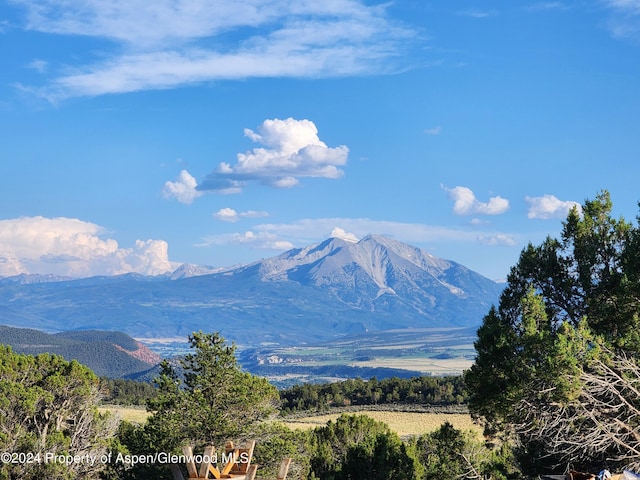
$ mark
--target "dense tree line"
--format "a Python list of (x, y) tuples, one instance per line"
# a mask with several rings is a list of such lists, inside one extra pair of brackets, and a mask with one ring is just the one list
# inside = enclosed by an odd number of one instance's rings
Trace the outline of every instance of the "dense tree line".
[(407, 379), (401, 379), (396, 377), (380, 380), (373, 378), (367, 381), (360, 379), (352, 379), (344, 381), (326, 384), (309, 384), (297, 385), (280, 392), (281, 408), (283, 413), (290, 413), (298, 411), (323, 411), (335, 406), (393, 404), (399, 403), (416, 404), (447, 405), (459, 405), (465, 403), (467, 396), (462, 377), (437, 377), (424, 376)]
[[(301, 384), (279, 391), (281, 413), (286, 414), (302, 411), (325, 411), (333, 407), (398, 404), (416, 404), (441, 406), (462, 405), (466, 403), (468, 396), (461, 376), (441, 377), (422, 376), (405, 379), (395, 377), (379, 380), (374, 377), (368, 380), (357, 378), (333, 383), (317, 384)], [(102, 384), (105, 390), (104, 403), (123, 405), (144, 405), (156, 395), (157, 390), (152, 383), (123, 379), (101, 378)]]
[(157, 393), (156, 387), (150, 382), (145, 382), (126, 379), (117, 379), (102, 377), (100, 379), (102, 389), (104, 394), (101, 401), (106, 404), (119, 405), (128, 405), (145, 406)]

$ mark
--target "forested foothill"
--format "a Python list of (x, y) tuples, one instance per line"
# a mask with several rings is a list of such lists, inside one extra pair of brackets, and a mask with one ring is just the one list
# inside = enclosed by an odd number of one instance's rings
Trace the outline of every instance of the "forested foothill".
[(29, 328), (19, 328), (0, 325), (0, 343), (11, 346), (16, 353), (35, 355), (42, 353), (56, 354), (68, 360), (74, 359), (86, 366), (90, 367), (97, 375), (112, 378), (128, 378), (142, 380), (150, 380), (158, 373), (153, 367), (160, 361), (160, 357), (156, 355), (129, 336), (121, 332), (101, 331), (92, 330), (68, 331), (52, 334)]
[[(429, 376), (406, 378), (392, 377), (379, 380), (374, 377), (368, 380), (357, 378), (331, 383), (306, 383), (279, 390), (279, 407), (281, 416), (319, 412), (324, 412), (343, 407), (358, 406), (393, 405), (400, 404), (408, 406), (428, 405), (434, 407), (454, 407), (463, 406), (467, 403), (468, 395), (461, 376), (434, 377)], [(117, 405), (144, 405), (156, 395), (156, 388), (150, 383), (124, 379), (112, 379), (104, 377), (101, 380), (105, 393), (103, 403)]]
[[(562, 473), (568, 464), (583, 472), (640, 468), (640, 228), (622, 218), (613, 218), (610, 194), (603, 192), (569, 213), (559, 239), (547, 238), (541, 245), (527, 245), (513, 269), (499, 303), (488, 311), (478, 331), (475, 363), (462, 377), (352, 380), (332, 384), (296, 386), (280, 392), (264, 379), (241, 370), (234, 347), (217, 333), (194, 333), (190, 338), (190, 353), (175, 362), (164, 361), (152, 387), (124, 380), (101, 379), (85, 366), (52, 354), (19, 355), (7, 347), (0, 348), (0, 450), (4, 453), (0, 479), (174, 479), (168, 464), (161, 462), (61, 462), (25, 461), (48, 454), (66, 459), (143, 457), (157, 453), (180, 454), (186, 444), (199, 453), (209, 444), (220, 450), (228, 439), (240, 444), (253, 439), (256, 443), (253, 462), (259, 464), (258, 478), (275, 478), (281, 459), (294, 459), (287, 478), (334, 480), (477, 478), (507, 479), (538, 478), (541, 474)], [(344, 414), (323, 426), (306, 431), (292, 430), (280, 422), (282, 416), (303, 411), (322, 412), (337, 407), (385, 404), (465, 406), (485, 429), (485, 438), (457, 429), (447, 422), (431, 433), (401, 438), (385, 424), (362, 415)], [(112, 403), (145, 404), (150, 417), (143, 424), (117, 420), (110, 414), (98, 414), (98, 405), (105, 399)], [(186, 477), (185, 464), (178, 465)]]

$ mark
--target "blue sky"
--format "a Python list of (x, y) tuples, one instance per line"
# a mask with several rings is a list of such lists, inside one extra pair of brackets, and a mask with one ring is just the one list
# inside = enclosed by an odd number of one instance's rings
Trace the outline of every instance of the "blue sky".
[(293, 1), (263, 0), (8, 0), (0, 9), (0, 274), (54, 273), (78, 276), (132, 272), (159, 274), (183, 262), (220, 266), (249, 262), (337, 235), (357, 239), (369, 233), (384, 234), (461, 263), (493, 279), (503, 279), (524, 245), (558, 234), (567, 209), (604, 189), (610, 190), (617, 214), (634, 220), (640, 195), (640, 0), (546, 1), (452, 1), (404, 0), (383, 3), (357, 0)]

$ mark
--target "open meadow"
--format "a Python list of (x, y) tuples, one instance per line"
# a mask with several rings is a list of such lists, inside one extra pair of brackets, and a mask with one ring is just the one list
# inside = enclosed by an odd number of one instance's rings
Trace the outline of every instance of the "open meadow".
[(149, 416), (149, 414), (144, 407), (125, 406), (117, 405), (105, 405), (98, 408), (100, 413), (110, 412), (111, 413), (121, 420), (139, 424), (144, 424)]
[[(455, 427), (464, 431), (470, 430), (482, 436), (482, 428), (474, 424), (469, 414), (463, 413), (406, 412), (400, 411), (369, 410), (364, 410), (350, 413), (366, 415), (378, 421), (386, 423), (390, 428), (401, 436), (414, 435), (419, 435), (437, 430), (446, 420)], [(283, 422), (291, 429), (309, 429), (325, 425), (329, 420), (334, 421), (339, 417), (340, 413), (316, 415), (284, 420)]]
[[(401, 436), (412, 435), (419, 435), (437, 430), (446, 420), (456, 428), (463, 430), (470, 430), (482, 436), (482, 428), (474, 424), (469, 414), (461, 413), (408, 412), (404, 411), (378, 410), (362, 410), (355, 412), (347, 412), (353, 414), (362, 414), (387, 424), (390, 428)], [(309, 429), (326, 425), (328, 421), (335, 421), (342, 412), (326, 414), (305, 416), (292, 418), (286, 417), (280, 421), (292, 429)], [(149, 415), (144, 408), (112, 405), (99, 408), (101, 412), (109, 411), (122, 420), (140, 424), (144, 423)]]

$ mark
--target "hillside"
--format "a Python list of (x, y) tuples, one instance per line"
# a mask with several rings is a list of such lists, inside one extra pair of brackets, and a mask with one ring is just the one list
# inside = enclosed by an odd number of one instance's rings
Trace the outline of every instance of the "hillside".
[(67, 360), (75, 360), (90, 367), (96, 374), (113, 378), (137, 378), (152, 368), (160, 361), (160, 357), (153, 353), (146, 347), (127, 335), (120, 332), (91, 331), (63, 332), (55, 334), (50, 334), (31, 329), (17, 328), (0, 325), (0, 343), (11, 346), (13, 350), (19, 353), (35, 355), (42, 353), (50, 353), (62, 356)]

